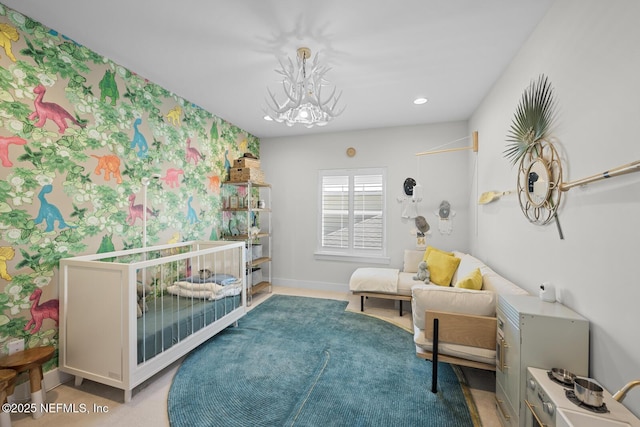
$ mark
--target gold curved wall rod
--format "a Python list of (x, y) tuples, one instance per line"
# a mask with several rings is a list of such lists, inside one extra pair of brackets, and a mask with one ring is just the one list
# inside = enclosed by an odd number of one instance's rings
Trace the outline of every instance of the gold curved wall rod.
[(560, 184), (560, 191), (567, 191), (572, 188), (578, 186), (584, 185), (593, 182), (602, 180), (621, 175), (636, 172), (640, 172), (640, 160), (638, 160), (612, 169), (598, 174), (581, 179), (568, 182)]

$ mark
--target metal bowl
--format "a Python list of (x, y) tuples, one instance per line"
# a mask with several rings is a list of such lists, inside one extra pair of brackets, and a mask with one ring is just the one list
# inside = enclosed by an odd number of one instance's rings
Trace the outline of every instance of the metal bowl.
[(569, 371), (565, 369), (556, 368), (552, 368), (551, 371), (553, 377), (557, 380), (565, 384), (570, 386), (574, 384), (574, 380), (577, 379), (575, 375)]
[(574, 381), (574, 393), (579, 401), (587, 405), (594, 407), (601, 407), (603, 404), (603, 388), (594, 382), (583, 378), (576, 378)]

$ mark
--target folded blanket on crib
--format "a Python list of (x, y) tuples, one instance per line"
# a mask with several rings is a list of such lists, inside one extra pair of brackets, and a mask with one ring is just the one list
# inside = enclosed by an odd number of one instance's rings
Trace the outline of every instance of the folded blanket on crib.
[(185, 281), (178, 281), (174, 282), (174, 286), (177, 286), (179, 288), (194, 291), (200, 291), (217, 292), (225, 288), (223, 286), (216, 283), (193, 283)]
[(181, 279), (181, 281), (193, 283), (215, 283), (224, 284), (229, 281), (235, 281), (236, 277), (226, 274), (214, 274), (206, 269), (202, 269), (201, 271), (191, 276)]
[(167, 292), (174, 295), (193, 298), (214, 300), (221, 299), (228, 296), (232, 296), (240, 294), (242, 287), (240, 286), (242, 282), (234, 278), (233, 277), (234, 282), (239, 286), (235, 286), (231, 284), (226, 285), (220, 285), (216, 283), (195, 283), (184, 281), (178, 281), (167, 288)]

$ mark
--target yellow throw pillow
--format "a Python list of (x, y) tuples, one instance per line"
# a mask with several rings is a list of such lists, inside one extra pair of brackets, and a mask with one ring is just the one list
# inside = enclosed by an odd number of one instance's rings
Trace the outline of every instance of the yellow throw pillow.
[(476, 290), (482, 290), (483, 280), (481, 272), (479, 268), (477, 268), (474, 270), (465, 277), (456, 283), (455, 287)]
[(425, 261), (427, 261), (429, 256), (431, 252), (439, 252), (446, 255), (450, 256), (454, 256), (455, 255), (451, 252), (448, 252), (435, 248), (431, 246), (428, 246), (426, 249), (423, 259)]
[(452, 278), (460, 263), (461, 259), (452, 255), (447, 255), (447, 254), (437, 250), (431, 250), (427, 259), (427, 267), (430, 273), (430, 281), (436, 285), (445, 286), (450, 286)]

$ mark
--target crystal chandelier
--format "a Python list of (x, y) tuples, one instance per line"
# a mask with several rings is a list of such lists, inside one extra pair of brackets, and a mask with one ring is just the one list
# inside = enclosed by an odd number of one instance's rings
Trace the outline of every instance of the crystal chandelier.
[(318, 64), (318, 56), (317, 53), (311, 65), (307, 70), (307, 60), (311, 55), (311, 49), (304, 47), (297, 49), (297, 62), (295, 66), (290, 58), (287, 67), (280, 61), (281, 68), (274, 71), (283, 76), (282, 83), (286, 97), (282, 103), (278, 102), (274, 94), (268, 88), (269, 98), (267, 99), (266, 120), (271, 120), (291, 126), (295, 124), (302, 124), (309, 128), (316, 126), (323, 126), (344, 111), (344, 107), (336, 112), (336, 107), (342, 93), (336, 94), (335, 86), (327, 98), (322, 97), (322, 90), (329, 82), (323, 78), (330, 68)]

